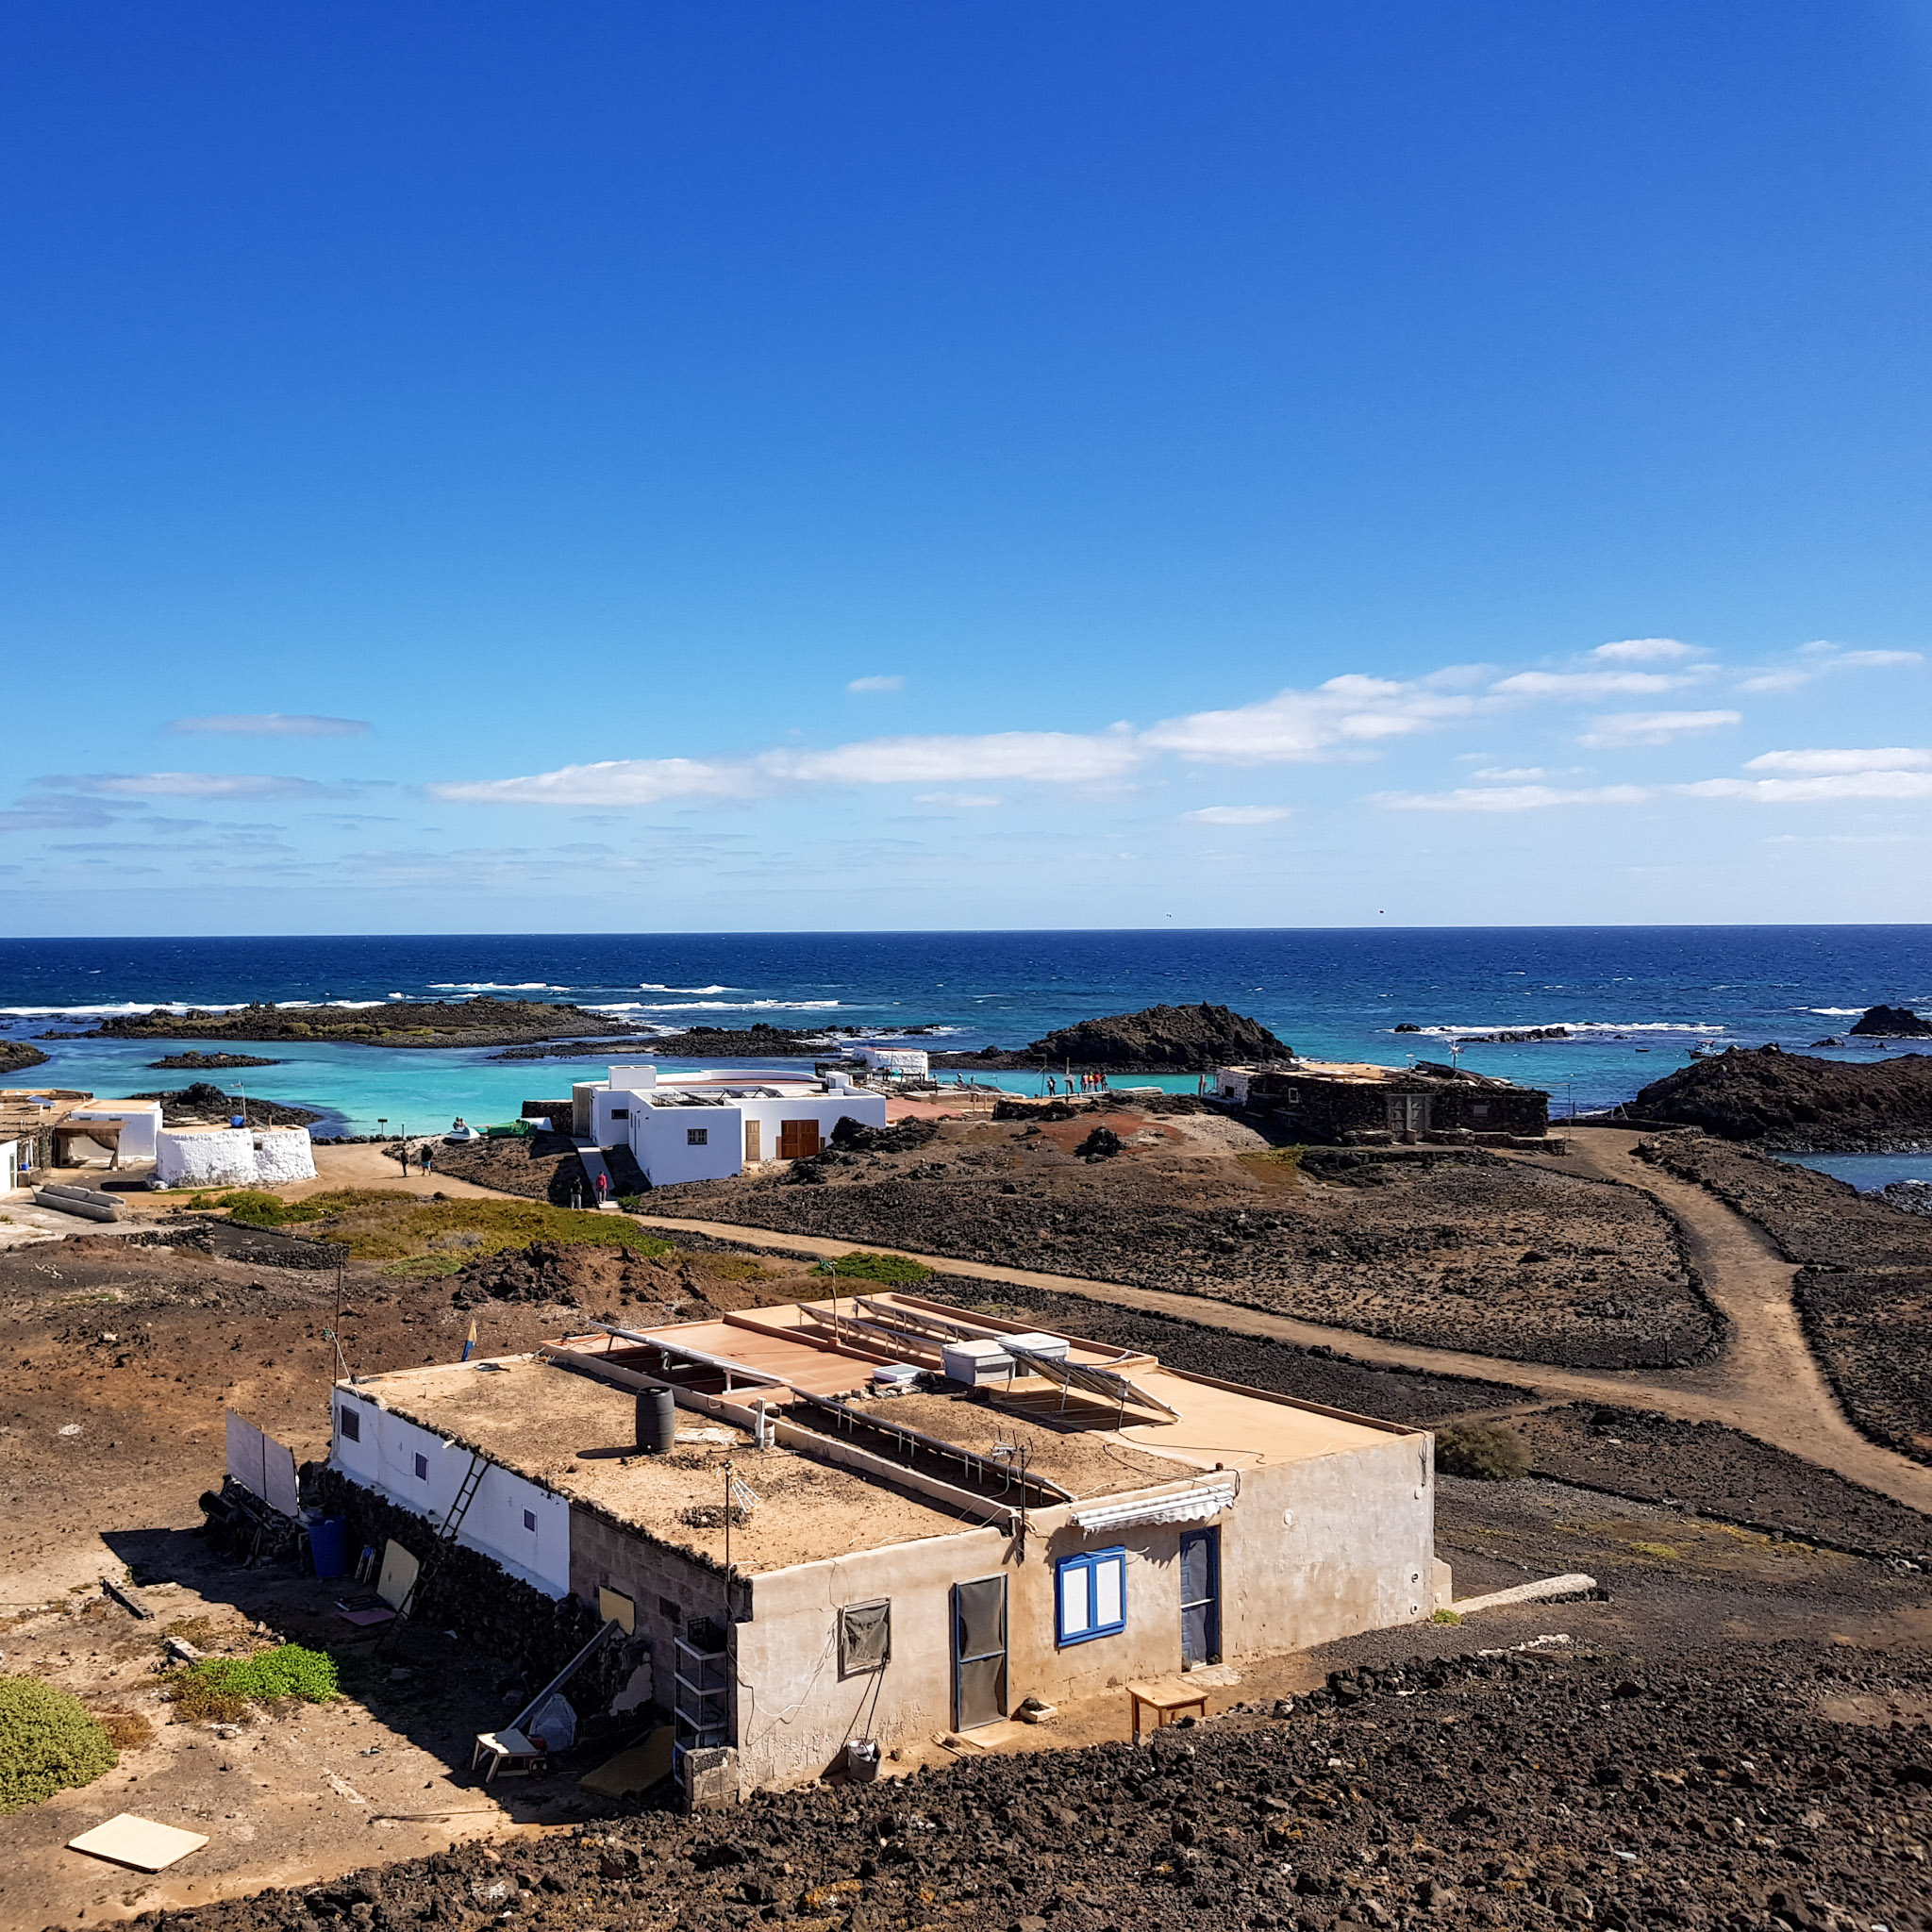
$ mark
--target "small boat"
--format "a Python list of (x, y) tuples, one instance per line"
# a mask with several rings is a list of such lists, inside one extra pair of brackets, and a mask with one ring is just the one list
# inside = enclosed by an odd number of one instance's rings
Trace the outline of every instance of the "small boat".
[(460, 1144), (485, 1138), (478, 1130), (471, 1126), (459, 1116), (454, 1120), (451, 1130), (442, 1137), (445, 1144)]
[(1718, 1056), (1722, 1050), (1718, 1042), (1714, 1039), (1698, 1042), (1687, 1050), (1688, 1057), (1699, 1058)]

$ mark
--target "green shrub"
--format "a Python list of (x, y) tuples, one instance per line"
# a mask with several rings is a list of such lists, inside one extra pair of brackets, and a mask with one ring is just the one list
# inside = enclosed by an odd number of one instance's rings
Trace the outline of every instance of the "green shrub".
[(1483, 1480), (1512, 1481), (1527, 1476), (1531, 1466), (1530, 1454), (1520, 1437), (1510, 1430), (1480, 1423), (1454, 1424), (1436, 1432), (1436, 1467), (1442, 1474)]
[(260, 1190), (233, 1190), (218, 1197), (214, 1205), (227, 1208), (231, 1221), (244, 1224), (268, 1227), (321, 1219), (326, 1210), (308, 1201), (285, 1202), (275, 1195)]
[(41, 1801), (60, 1790), (88, 1785), (117, 1765), (117, 1754), (104, 1727), (75, 1697), (35, 1677), (17, 1675), (0, 1677), (0, 1815)]
[(325, 1703), (340, 1694), (336, 1666), (329, 1656), (291, 1643), (246, 1657), (207, 1659), (175, 1674), (168, 1692), (181, 1716), (191, 1720), (231, 1720), (243, 1714), (249, 1703), (267, 1704), (291, 1696), (310, 1703)]
[(926, 1280), (934, 1272), (931, 1268), (908, 1257), (855, 1250), (838, 1258), (831, 1263), (830, 1272), (838, 1276), (891, 1285), (907, 1285)]

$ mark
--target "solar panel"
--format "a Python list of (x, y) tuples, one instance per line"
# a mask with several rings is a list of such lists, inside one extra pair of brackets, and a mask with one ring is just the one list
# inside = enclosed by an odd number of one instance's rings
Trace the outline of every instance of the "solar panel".
[(1178, 1422), (1181, 1412), (1117, 1372), (1041, 1355), (1003, 1340), (1002, 1345), (1012, 1358), (1029, 1373), (1059, 1384), (1064, 1388), (1093, 1395), (1116, 1406), (1133, 1405), (1159, 1412)]

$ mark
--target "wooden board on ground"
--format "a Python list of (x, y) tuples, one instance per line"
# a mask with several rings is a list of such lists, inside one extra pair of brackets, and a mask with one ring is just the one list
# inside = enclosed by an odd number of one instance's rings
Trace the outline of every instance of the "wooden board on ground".
[(67, 1848), (147, 1872), (159, 1872), (210, 1842), (206, 1835), (189, 1832), (124, 1812), (69, 1840)]

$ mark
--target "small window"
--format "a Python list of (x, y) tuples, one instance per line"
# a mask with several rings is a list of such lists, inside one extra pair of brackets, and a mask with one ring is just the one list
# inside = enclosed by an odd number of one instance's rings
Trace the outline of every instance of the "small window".
[(342, 1439), (351, 1441), (360, 1441), (359, 1414), (351, 1407), (344, 1406), (338, 1410), (340, 1433)]
[(661, 1596), (658, 1600), (658, 1613), (675, 1625), (680, 1620), (681, 1616), (680, 1606), (674, 1600)]
[(1057, 1642), (1061, 1645), (1077, 1643), (1125, 1630), (1125, 1553), (1123, 1547), (1071, 1557), (1058, 1563), (1057, 1576)]
[(534, 1533), (538, 1527), (535, 1510), (526, 1509), (523, 1510), (523, 1520), (525, 1530)]
[(626, 1108), (610, 1108), (609, 1117), (612, 1121), (627, 1121), (630, 1117), (630, 1110)]
[(692, 1146), (703, 1146), (708, 1144), (708, 1127), (694, 1127), (687, 1129), (687, 1143)]
[(1490, 1112), (1490, 1104), (1485, 1102), (1472, 1103), (1472, 1115), (1476, 1118), (1487, 1118)]
[(428, 1480), (428, 1459), (426, 1455), (419, 1453), (414, 1456), (414, 1472), (418, 1479)]
[(841, 1675), (882, 1668), (891, 1660), (891, 1605), (889, 1599), (842, 1607), (839, 1614), (840, 1668)]

